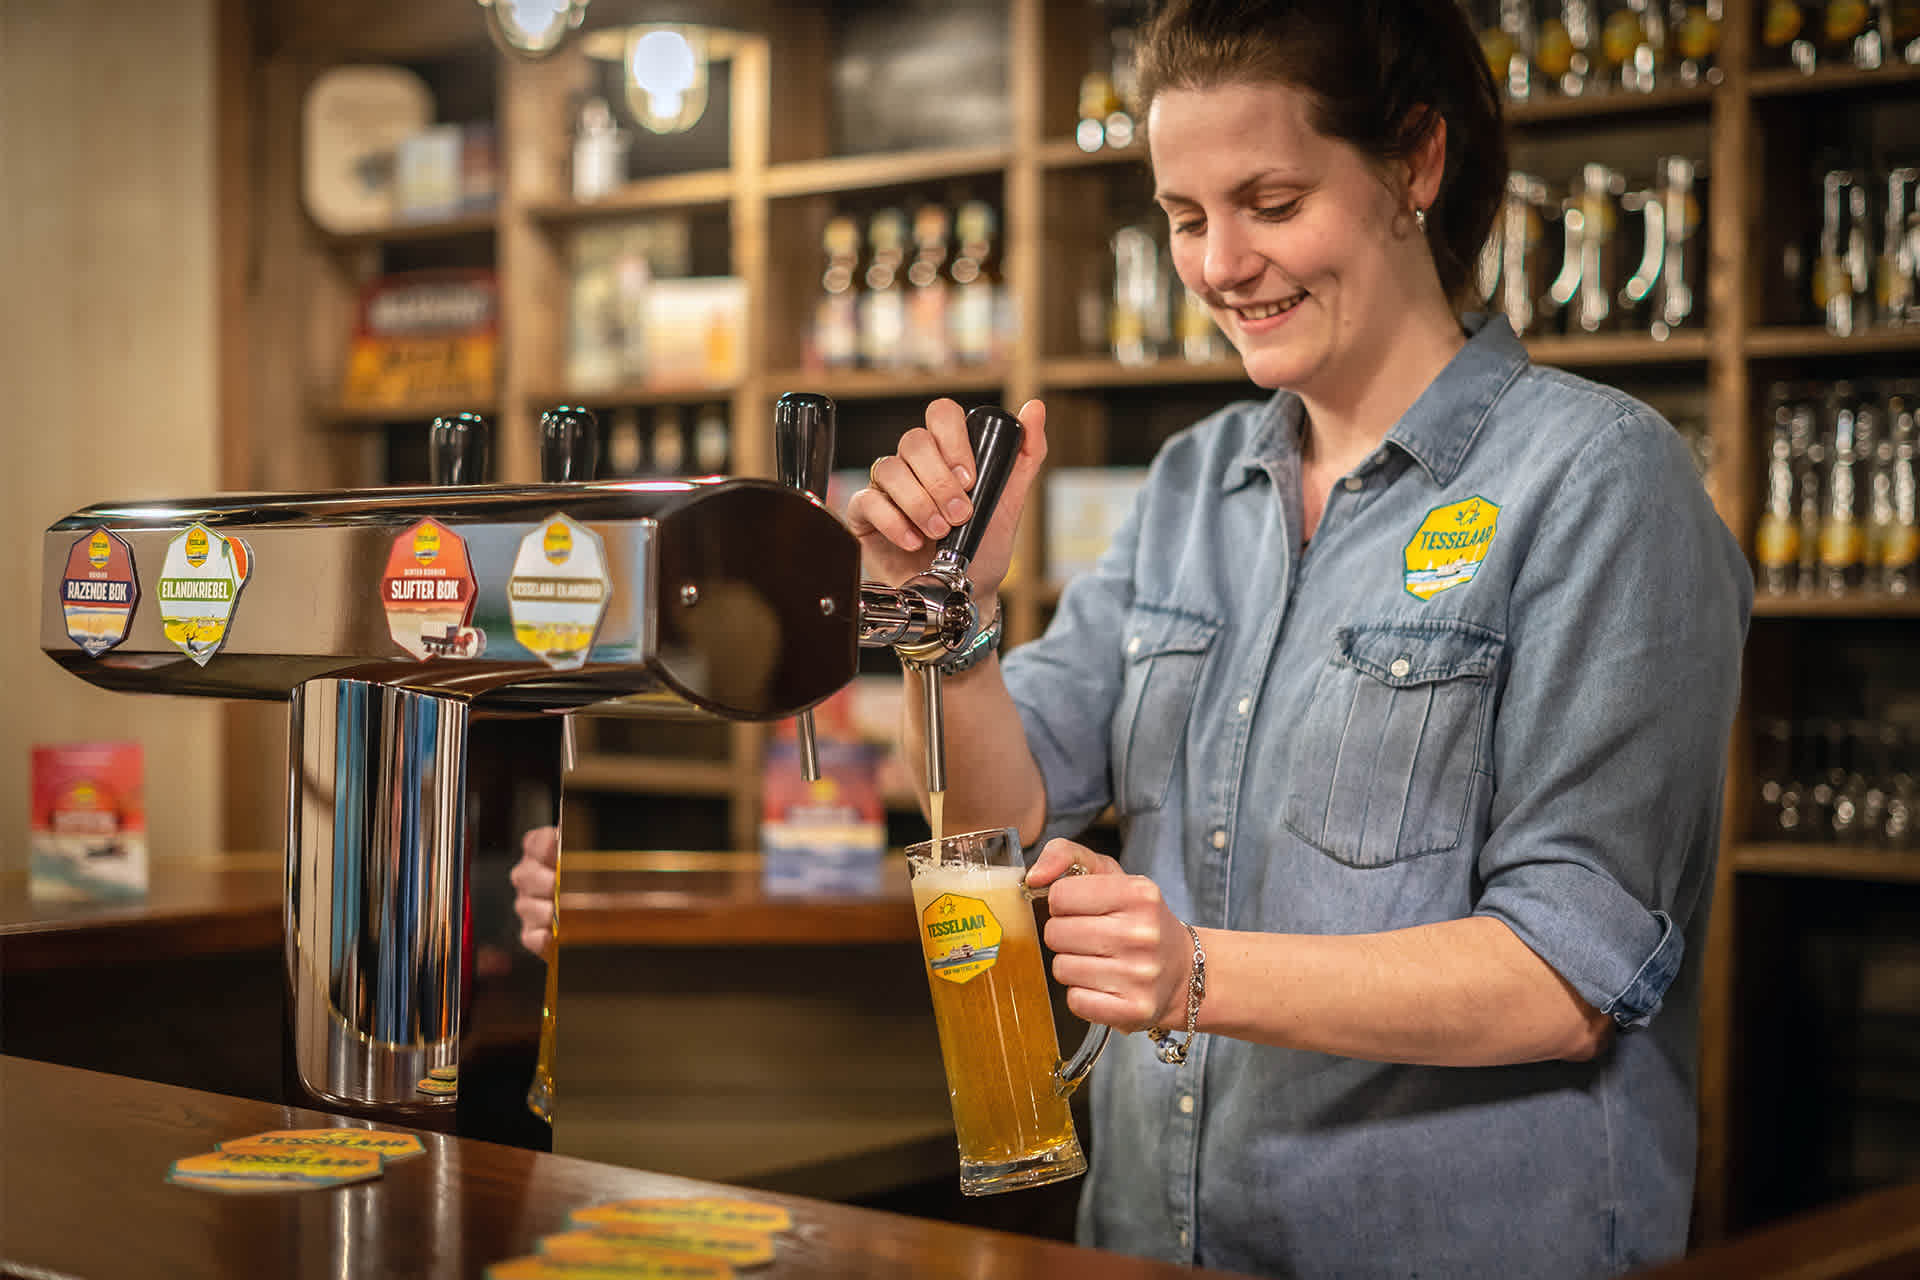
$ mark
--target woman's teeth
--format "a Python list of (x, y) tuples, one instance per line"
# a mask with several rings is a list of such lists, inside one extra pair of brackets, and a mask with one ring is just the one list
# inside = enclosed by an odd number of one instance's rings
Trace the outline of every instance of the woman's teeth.
[(1305, 294), (1300, 294), (1281, 302), (1236, 308), (1239, 315), (1244, 319), (1250, 321), (1257, 321), (1271, 318), (1291, 309), (1303, 301)]

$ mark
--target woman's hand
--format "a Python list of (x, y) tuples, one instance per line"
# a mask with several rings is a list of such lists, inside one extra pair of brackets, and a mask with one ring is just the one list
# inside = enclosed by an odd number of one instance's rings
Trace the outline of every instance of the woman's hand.
[(514, 909), (521, 922), (521, 943), (533, 954), (543, 956), (551, 938), (559, 847), (559, 829), (553, 826), (532, 828), (523, 835), (521, 857), (510, 872), (510, 880), (516, 890)]
[[(1048, 889), (1049, 918), (1043, 938), (1054, 954), (1053, 975), (1068, 990), (1068, 1008), (1083, 1019), (1126, 1032), (1154, 1026), (1184, 1028), (1192, 945), (1188, 933), (1164, 902), (1156, 884), (1146, 877), (1126, 874), (1115, 860), (1061, 838), (1048, 843), (1025, 878), (1031, 887)], [(1068, 875), (1076, 863), (1090, 874)]]
[[(951, 399), (939, 399), (927, 406), (924, 426), (911, 429), (900, 438), (896, 453), (880, 458), (869, 471), (870, 485), (851, 496), (846, 514), (847, 523), (861, 543), (865, 574), (893, 587), (927, 570), (937, 541), (973, 515), (970, 496), (976, 477), (964, 409)], [(1045, 404), (1033, 399), (1018, 414), (1025, 431), (1021, 449), (969, 572), (976, 602), (993, 598), (1010, 565), (1015, 532), (1033, 481), (1046, 454)]]

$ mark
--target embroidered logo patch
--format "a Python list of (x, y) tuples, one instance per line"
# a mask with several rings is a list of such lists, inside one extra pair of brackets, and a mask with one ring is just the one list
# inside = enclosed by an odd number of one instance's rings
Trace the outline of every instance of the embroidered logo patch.
[(1500, 507), (1479, 496), (1438, 507), (1428, 513), (1405, 548), (1405, 590), (1425, 601), (1442, 591), (1465, 584), (1474, 578), (1494, 539)]

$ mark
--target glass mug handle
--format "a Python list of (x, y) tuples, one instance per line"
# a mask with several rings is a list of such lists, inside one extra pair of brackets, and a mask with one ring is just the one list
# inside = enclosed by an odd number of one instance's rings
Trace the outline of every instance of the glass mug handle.
[[(1085, 1079), (1107, 1044), (1112, 1028), (1103, 1024), (1089, 1024), (1089, 1030), (1074, 1054), (1056, 1065), (1052, 1073), (1053, 1088), (1056, 1095), (1063, 1098), (1071, 1095)], [(1044, 900), (1048, 895), (1048, 887), (1037, 888), (1027, 885), (1023, 878), (1022, 889), (1029, 900)], [(1084, 866), (1075, 861), (1065, 875), (1084, 875), (1089, 873)]]

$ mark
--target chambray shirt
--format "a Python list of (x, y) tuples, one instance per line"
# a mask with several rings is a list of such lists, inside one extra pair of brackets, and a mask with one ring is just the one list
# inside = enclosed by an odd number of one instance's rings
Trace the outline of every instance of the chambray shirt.
[(1503, 921), (1618, 1028), (1598, 1059), (1470, 1069), (1381, 1064), (1201, 1034), (1184, 1067), (1161, 1064), (1144, 1036), (1116, 1037), (1092, 1075), (1093, 1158), (1078, 1216), (1083, 1244), (1269, 1276), (1572, 1277), (1607, 1274), (1679, 1253), (1686, 1243), (1695, 1155), (1699, 981), (1728, 740), (1753, 586), (1743, 556), (1708, 501), (1678, 434), (1650, 408), (1615, 390), (1532, 364), (1504, 320), (1473, 316), (1467, 343), (1364, 463), (1335, 485), (1315, 535), (1303, 546), (1297, 397), (1226, 407), (1172, 439), (1157, 456), (1136, 507), (1096, 569), (1067, 586), (1051, 627), (1003, 664), (1049, 797), (1047, 837), (1075, 834), (1109, 804), (1120, 815), (1126, 869), (1155, 879), (1175, 914), (1202, 927), (1312, 934), (1379, 932), (1478, 914)]

